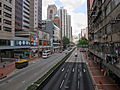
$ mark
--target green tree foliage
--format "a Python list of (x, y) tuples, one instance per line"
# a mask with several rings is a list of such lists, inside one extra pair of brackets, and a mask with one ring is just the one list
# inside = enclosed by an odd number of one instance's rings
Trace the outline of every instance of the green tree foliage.
[(78, 41), (77, 46), (83, 48), (87, 48), (88, 46), (88, 40), (85, 38), (83, 37)]
[(64, 47), (65, 49), (66, 47), (70, 42), (70, 41), (67, 37), (63, 37), (63, 41)]

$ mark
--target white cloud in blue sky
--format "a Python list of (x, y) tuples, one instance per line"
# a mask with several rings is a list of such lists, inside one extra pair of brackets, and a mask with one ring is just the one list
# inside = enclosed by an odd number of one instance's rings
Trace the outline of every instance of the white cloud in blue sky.
[(66, 8), (68, 12), (72, 17), (72, 21), (73, 31), (73, 35), (79, 35), (77, 34), (81, 32), (79, 31), (83, 28), (87, 27), (87, 8), (86, 10), (87, 6), (87, 0), (43, 0), (43, 19), (45, 19), (47, 15), (47, 6), (50, 4), (56, 4), (56, 5), (58, 8), (64, 6), (65, 10)]
[(64, 6), (62, 2), (59, 1), (61, 0), (55, 0), (55, 4), (60, 7)]

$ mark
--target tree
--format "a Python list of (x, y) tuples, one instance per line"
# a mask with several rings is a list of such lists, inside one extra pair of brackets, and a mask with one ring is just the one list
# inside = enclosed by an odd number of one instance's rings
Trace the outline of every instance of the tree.
[(88, 40), (85, 38), (83, 37), (78, 41), (77, 46), (83, 48), (87, 48), (88, 46)]
[(70, 40), (66, 37), (64, 35), (63, 40), (64, 48), (66, 48), (66, 47), (70, 42)]

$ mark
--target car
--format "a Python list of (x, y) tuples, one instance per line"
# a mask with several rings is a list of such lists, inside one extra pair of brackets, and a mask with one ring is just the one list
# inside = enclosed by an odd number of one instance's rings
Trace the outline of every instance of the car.
[(48, 59), (48, 54), (44, 53), (43, 52), (42, 58), (46, 59), (47, 57)]

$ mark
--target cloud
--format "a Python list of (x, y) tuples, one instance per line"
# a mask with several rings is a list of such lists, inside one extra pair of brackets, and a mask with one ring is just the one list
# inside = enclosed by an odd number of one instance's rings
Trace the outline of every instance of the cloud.
[(55, 2), (59, 2), (58, 1), (62, 3), (65, 9), (67, 9), (68, 13), (71, 15), (72, 19), (73, 34), (74, 35), (78, 35), (79, 34), (81, 29), (87, 27), (87, 14), (85, 13), (79, 12), (75, 12), (75, 9), (79, 8), (81, 6), (86, 3), (86, 0), (43, 0), (43, 19), (46, 19), (47, 15), (47, 6), (50, 4), (55, 4)]
[(71, 13), (72, 19), (72, 23), (73, 31), (73, 35), (78, 35), (80, 32), (80, 30), (86, 27), (87, 27), (87, 15), (83, 13), (77, 13), (73, 12)]
[(47, 15), (47, 8), (49, 4), (55, 4), (55, 0), (42, 0), (43, 5), (42, 8), (42, 18), (45, 19), (46, 19)]
[(86, 0), (60, 0), (63, 4), (65, 8), (69, 11), (72, 11), (80, 6), (85, 3)]

